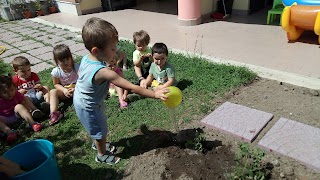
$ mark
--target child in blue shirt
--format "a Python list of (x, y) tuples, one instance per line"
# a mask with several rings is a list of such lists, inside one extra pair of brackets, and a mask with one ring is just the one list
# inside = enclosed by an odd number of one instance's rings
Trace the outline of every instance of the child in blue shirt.
[(113, 59), (116, 53), (116, 46), (118, 42), (118, 35), (116, 28), (108, 22), (99, 18), (93, 17), (87, 20), (82, 30), (82, 36), (85, 47), (89, 50), (89, 54), (82, 58), (78, 74), (79, 75), (75, 89), (73, 98), (75, 110), (80, 121), (86, 130), (94, 140), (94, 145), (92, 148), (99, 150), (95, 158), (95, 162), (106, 163), (113, 165), (119, 162), (120, 158), (113, 155), (112, 152), (115, 148), (113, 146), (106, 142), (106, 136), (108, 132), (107, 119), (104, 109), (104, 101), (110, 82), (119, 87), (126, 89), (143, 96), (165, 100), (168, 97), (164, 94), (170, 91), (166, 88), (156, 91), (149, 90), (133, 84), (121, 77), (115, 72), (107, 68), (104, 61), (108, 62)]

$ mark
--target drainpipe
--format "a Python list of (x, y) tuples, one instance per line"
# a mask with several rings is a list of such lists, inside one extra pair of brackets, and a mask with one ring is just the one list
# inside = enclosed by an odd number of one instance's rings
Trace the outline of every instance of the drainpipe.
[(201, 0), (178, 0), (178, 15), (179, 25), (184, 26), (194, 26), (200, 24), (202, 20), (201, 13)]

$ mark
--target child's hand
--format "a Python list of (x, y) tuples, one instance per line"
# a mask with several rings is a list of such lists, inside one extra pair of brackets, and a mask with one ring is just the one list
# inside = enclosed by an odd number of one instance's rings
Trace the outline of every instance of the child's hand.
[(147, 83), (146, 79), (142, 79), (144, 80), (141, 80), (140, 85), (141, 87), (146, 88), (147, 88)]
[(156, 90), (155, 93), (155, 98), (163, 100), (166, 100), (167, 98), (167, 96), (165, 94), (171, 91), (167, 88), (163, 88), (163, 89)]
[(29, 90), (23, 89), (19, 89), (21, 90), (17, 90), (22, 94), (26, 94), (28, 91)]
[[(66, 89), (63, 91), (64, 94), (67, 98), (71, 98), (73, 96), (73, 91), (70, 91), (69, 89)], [(71, 88), (70, 88), (71, 89)]]
[(34, 87), (34, 88), (36, 91), (40, 91), (41, 90), (43, 86), (40, 84), (36, 84)]
[(162, 89), (164, 87), (161, 85), (157, 86), (152, 89), (155, 91)]

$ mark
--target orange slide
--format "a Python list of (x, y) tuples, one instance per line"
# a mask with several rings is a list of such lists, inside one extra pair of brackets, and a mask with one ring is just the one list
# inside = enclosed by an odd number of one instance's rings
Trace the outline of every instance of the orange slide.
[(320, 44), (320, 6), (314, 6), (298, 5), (295, 3), (291, 6), (286, 6), (283, 11), (282, 16), (281, 23), (282, 21), (282, 28), (287, 32), (287, 36), (288, 40), (293, 41), (297, 40), (305, 30), (309, 30), (313, 31), (319, 36), (318, 41)]

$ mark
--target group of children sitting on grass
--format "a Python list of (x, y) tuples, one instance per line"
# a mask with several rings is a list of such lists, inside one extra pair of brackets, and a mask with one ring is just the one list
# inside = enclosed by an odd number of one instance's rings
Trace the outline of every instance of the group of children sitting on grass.
[[(53, 54), (53, 58), (57, 66), (51, 72), (54, 88), (50, 90), (47, 86), (43, 86), (37, 74), (31, 71), (29, 60), (23, 56), (19, 56), (13, 59), (12, 64), (15, 74), (12, 78), (9, 74), (0, 76), (0, 130), (6, 137), (6, 142), (11, 142), (17, 139), (17, 132), (11, 129), (9, 126), (24, 119), (35, 132), (39, 131), (44, 127), (36, 120), (44, 116), (45, 113), (49, 114), (49, 125), (53, 125), (59, 122), (63, 115), (58, 109), (60, 101), (73, 98), (73, 102), (78, 118), (86, 130), (94, 140), (92, 148), (98, 150), (98, 155), (94, 158), (98, 162), (112, 164), (119, 162), (120, 158), (113, 155), (115, 147), (106, 141), (106, 136), (108, 132), (107, 119), (104, 109), (104, 105), (103, 101), (108, 95), (117, 94), (119, 99), (120, 108), (124, 108), (128, 106), (127, 98), (128, 92), (136, 93), (142, 96), (166, 100), (168, 96), (164, 95), (169, 92), (168, 87), (174, 84), (175, 80), (175, 69), (168, 61), (168, 51), (167, 46), (163, 43), (155, 43), (150, 51), (148, 45), (150, 41), (150, 37), (147, 32), (142, 30), (133, 34), (133, 40), (136, 49), (133, 53), (133, 61), (135, 73), (139, 81), (139, 85), (133, 84), (125, 79), (121, 68), (119, 67), (122, 62), (124, 70), (127, 70), (126, 54), (117, 48), (118, 40), (118, 33), (115, 27), (107, 21), (97, 18), (89, 18), (82, 29), (82, 36), (84, 44), (89, 53), (82, 58), (80, 65), (74, 62), (72, 55), (68, 46), (61, 44), (54, 47)], [(148, 89), (151, 85), (152, 89)]]

